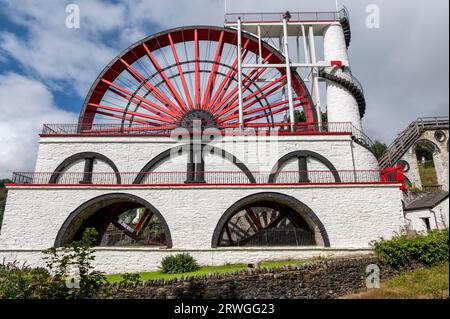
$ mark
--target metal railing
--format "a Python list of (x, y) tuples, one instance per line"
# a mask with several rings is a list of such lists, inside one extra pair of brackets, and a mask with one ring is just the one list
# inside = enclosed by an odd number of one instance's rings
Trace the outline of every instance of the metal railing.
[(422, 187), (422, 191), (427, 192), (433, 193), (436, 192), (442, 192), (443, 190), (443, 185), (423, 185)]
[(339, 9), (338, 15), (339, 19), (342, 19), (346, 18), (350, 23), (350, 17), (349, 12), (346, 6), (342, 6), (344, 7), (340, 10)]
[(364, 146), (372, 152), (374, 151), (374, 143), (368, 135), (367, 135), (362, 131), (358, 129), (352, 125), (352, 136), (356, 141)]
[[(287, 12), (275, 12), (253, 13), (247, 13), (244, 12), (240, 13), (225, 13), (225, 24), (237, 23), (238, 19), (240, 18), (242, 22), (248, 23), (259, 22), (282, 22)], [(290, 16), (289, 21), (292, 22), (326, 22), (339, 21), (343, 17), (348, 17), (348, 13), (343, 9), (338, 12), (329, 11), (319, 12), (289, 12)]]
[[(154, 126), (138, 125), (125, 126), (118, 123), (116, 124), (92, 124), (88, 125), (72, 124), (44, 124), (41, 135), (46, 136), (111, 136), (134, 135), (157, 136), (164, 136), (169, 137), (177, 127), (163, 127), (155, 128)], [(283, 123), (253, 123), (249, 124), (243, 129), (240, 128), (238, 123), (229, 124), (221, 126), (221, 135), (249, 133), (248, 134), (263, 132), (273, 132), (299, 134), (350, 133), (354, 132), (354, 128), (351, 122), (317, 123), (293, 123), (285, 122)], [(290, 131), (291, 123), (296, 127), (294, 132)], [(178, 136), (180, 131), (176, 131)]]
[(169, 135), (173, 128), (171, 126), (155, 128), (153, 125), (131, 125), (125, 126), (119, 123), (114, 123), (106, 124), (100, 123), (102, 124), (88, 124), (84, 125), (80, 124), (44, 124), (41, 134), (46, 135), (102, 135), (109, 136), (109, 135), (140, 134)]
[[(301, 184), (379, 184), (404, 183), (403, 175), (400, 168), (392, 168), (392, 169), (380, 171), (373, 170), (325, 171), (291, 171), (269, 172), (220, 171), (195, 172), (188, 174), (197, 177), (193, 180), (203, 180), (202, 185), (206, 184), (217, 185), (248, 185), (255, 184), (259, 185), (278, 184), (282, 185)], [(142, 177), (139, 185), (187, 185), (187, 172), (159, 172), (137, 173), (96, 173), (74, 172), (50, 173), (30, 172), (32, 173), (13, 173), (12, 184), (21, 185), (134, 185), (137, 177)], [(253, 177), (256, 183), (251, 182), (249, 176)], [(189, 185), (196, 183), (189, 182)]]

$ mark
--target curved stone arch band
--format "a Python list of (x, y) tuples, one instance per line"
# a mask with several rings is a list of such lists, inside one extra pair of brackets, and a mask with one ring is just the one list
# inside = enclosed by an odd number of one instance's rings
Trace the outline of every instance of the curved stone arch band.
[(336, 183), (340, 183), (341, 179), (335, 167), (328, 159), (321, 155), (315, 152), (303, 150), (295, 151), (287, 154), (280, 158), (273, 168), (272, 167), (271, 173), (269, 177), (269, 183), (272, 184), (276, 183), (277, 178), (281, 168), (288, 162), (292, 159), (302, 157), (309, 157), (313, 158), (317, 160), (326, 166), (332, 173)]
[[(184, 149), (191, 147), (191, 145), (187, 144), (185, 145), (181, 145), (167, 150), (161, 153), (155, 157), (148, 163), (145, 166), (140, 172), (132, 184), (141, 184), (145, 177), (147, 172), (151, 172), (160, 164), (168, 160), (172, 154), (178, 154), (182, 153)], [(207, 150), (215, 155), (219, 155), (223, 158), (228, 160), (236, 166), (246, 175), (248, 179), (251, 184), (256, 184), (256, 179), (245, 164), (232, 154), (224, 150), (210, 145), (202, 144), (202, 154), (204, 154)]]
[(65, 159), (56, 169), (53, 173), (50, 179), (49, 184), (57, 184), (59, 178), (64, 174), (64, 170), (68, 168), (72, 164), (80, 160), (83, 160), (87, 158), (92, 158), (100, 160), (104, 162), (112, 168), (116, 176), (116, 180), (117, 184), (121, 184), (121, 178), (120, 173), (117, 167), (113, 161), (104, 155), (96, 152), (82, 152), (71, 156)]

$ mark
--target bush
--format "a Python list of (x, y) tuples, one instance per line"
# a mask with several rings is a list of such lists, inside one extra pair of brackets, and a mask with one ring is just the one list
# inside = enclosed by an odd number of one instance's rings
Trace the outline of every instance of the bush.
[(48, 270), (44, 268), (31, 268), (25, 265), (18, 265), (17, 262), (9, 263), (5, 263), (3, 260), (3, 264), (0, 264), (0, 299), (26, 299), (37, 298), (41, 299), (60, 298), (64, 298), (64, 291), (61, 289), (62, 285), (55, 277), (51, 276)]
[[(94, 253), (96, 252), (90, 247), (95, 243), (98, 232), (93, 228), (88, 228), (84, 231), (81, 241), (75, 241), (70, 244), (65, 246), (60, 249), (52, 248), (44, 251), (47, 267), (57, 283), (55, 291), (62, 294), (65, 298), (88, 298), (92, 296), (101, 289), (102, 284), (106, 282), (106, 278), (102, 272), (93, 271), (93, 267), (92, 262), (95, 258)], [(53, 297), (61, 298), (60, 294)]]
[[(106, 280), (103, 274), (92, 270), (91, 262), (94, 258), (93, 252), (91, 245), (96, 234), (95, 229), (87, 229), (83, 236), (82, 240), (74, 242), (60, 249), (52, 248), (45, 251), (47, 269), (43, 268), (31, 268), (24, 265), (19, 265), (16, 263), (0, 264), (0, 299), (55, 299), (78, 298), (87, 298), (91, 297), (100, 290), (102, 285)], [(77, 277), (71, 277), (71, 270), (75, 270)]]
[(138, 274), (136, 274), (126, 273), (122, 275), (122, 279), (121, 283), (127, 285), (136, 285), (140, 283), (141, 283), (140, 275)]
[(391, 240), (386, 240), (382, 239), (371, 243), (372, 246), (377, 257), (384, 262), (396, 268), (409, 265), (413, 263), (419, 263), (428, 266), (436, 265), (449, 260), (449, 232), (447, 228), (446, 230), (438, 230), (432, 231), (427, 234), (420, 234), (415, 236), (399, 235)]
[(193, 257), (188, 254), (179, 254), (174, 256), (170, 256), (163, 258), (160, 269), (163, 273), (170, 274), (176, 274), (192, 272), (198, 270), (199, 268), (197, 261)]

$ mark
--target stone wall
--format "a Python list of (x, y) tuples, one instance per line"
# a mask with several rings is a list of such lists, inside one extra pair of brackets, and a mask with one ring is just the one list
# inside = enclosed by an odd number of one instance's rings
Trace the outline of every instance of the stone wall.
[(72, 212), (85, 203), (100, 196), (108, 194), (129, 194), (146, 200), (156, 208), (168, 224), (174, 248), (183, 249), (210, 249), (214, 231), (220, 219), (227, 209), (241, 199), (251, 195), (265, 193), (279, 193), (297, 199), (312, 210), (324, 226), (333, 248), (368, 248), (370, 241), (383, 237), (389, 238), (403, 226), (403, 215), (400, 190), (394, 185), (343, 185), (345, 186), (290, 186), (220, 187), (208, 186), (186, 187), (135, 187), (131, 188), (111, 187), (86, 187), (82, 188), (70, 187), (10, 187), (3, 225), (0, 236), (0, 248), (19, 249), (46, 249), (54, 244), (57, 235), (65, 221)]
[[(375, 257), (367, 257), (331, 259), (295, 266), (287, 266), (275, 269), (250, 269), (230, 274), (217, 274), (201, 277), (174, 279), (176, 280), (146, 282), (135, 285), (114, 284), (106, 286), (108, 293), (101, 293), (98, 297), (104, 298), (153, 299), (298, 299), (323, 299), (338, 298), (365, 287), (366, 269), (369, 264), (380, 264)], [(401, 272), (385, 265), (379, 265), (381, 272), (381, 280), (385, 279)]]
[(417, 142), (402, 156), (401, 160), (407, 162), (409, 165), (409, 170), (405, 172), (405, 176), (408, 178), (412, 185), (418, 188), (422, 188), (421, 178), (419, 172), (419, 166), (415, 151), (418, 144), (430, 142), (434, 147), (434, 151), (433, 156), (438, 184), (442, 186), (444, 191), (449, 191), (449, 151), (448, 146), (449, 130), (443, 130), (443, 132), (446, 136), (446, 139), (442, 141), (438, 141), (434, 135), (436, 131), (432, 130), (430, 131), (425, 131)]

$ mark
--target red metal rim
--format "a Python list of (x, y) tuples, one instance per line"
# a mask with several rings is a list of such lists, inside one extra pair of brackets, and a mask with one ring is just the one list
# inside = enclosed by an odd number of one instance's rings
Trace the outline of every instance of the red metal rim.
[[(201, 110), (210, 113), (214, 118), (216, 127), (223, 129), (238, 126), (237, 55), (237, 33), (234, 29), (207, 26), (172, 29), (147, 38), (126, 49), (107, 66), (96, 80), (86, 98), (78, 123), (84, 128), (104, 120), (109, 122), (114, 121), (122, 123), (122, 127), (138, 124), (151, 125), (155, 127), (178, 127), (184, 115), (193, 110)], [(286, 120), (283, 116), (288, 110), (286, 68), (276, 69), (253, 68), (244, 70), (244, 79), (243, 83), (244, 124), (266, 123), (273, 124), (280, 123)], [(317, 119), (309, 92), (298, 73), (293, 70), (294, 109), (304, 111), (307, 123), (316, 123)], [(250, 34), (243, 34), (243, 58), (255, 62), (259, 49), (258, 40)], [(269, 64), (282, 64), (285, 60), (283, 55), (267, 43), (262, 44), (262, 59)]]

